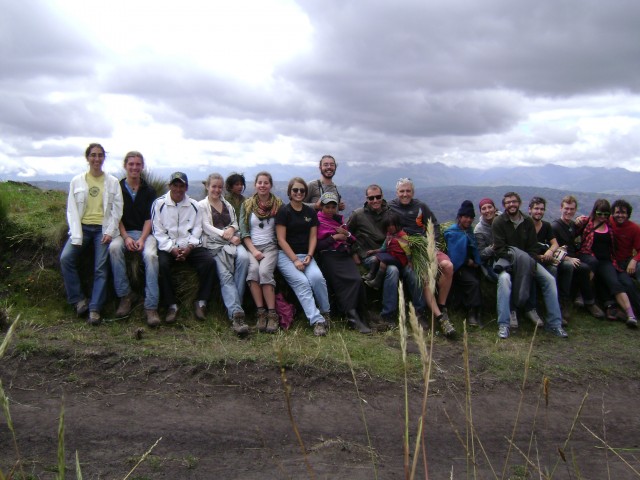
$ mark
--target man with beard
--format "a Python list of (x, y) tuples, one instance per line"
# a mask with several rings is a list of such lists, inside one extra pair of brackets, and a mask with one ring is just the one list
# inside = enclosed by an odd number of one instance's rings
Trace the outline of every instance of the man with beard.
[[(537, 261), (537, 239), (535, 226), (533, 220), (520, 211), (521, 199), (516, 192), (507, 192), (503, 198), (504, 213), (493, 221), (492, 230), (494, 237), (494, 247), (497, 257), (512, 261), (514, 256), (510, 246), (525, 253)], [(551, 334), (560, 338), (569, 338), (562, 326), (562, 321), (555, 280), (551, 274), (539, 263), (535, 260), (533, 271), (535, 282), (531, 282), (531, 289), (536, 288), (537, 283), (541, 288), (547, 313), (545, 329)], [(542, 321), (538, 315), (532, 300), (536, 297), (530, 294), (525, 311), (525, 317), (532, 321), (537, 327), (542, 327)], [(499, 318), (499, 338), (504, 339), (509, 338), (509, 319)], [(503, 271), (499, 275), (508, 274)]]
[(339, 200), (338, 208), (340, 212), (345, 209), (345, 205), (340, 196), (337, 186), (332, 182), (337, 168), (337, 164), (333, 156), (329, 155), (325, 155), (320, 159), (319, 167), (322, 178), (315, 180), (308, 181), (308, 190), (304, 202), (313, 208), (317, 211), (321, 210), (322, 206), (320, 202), (320, 198), (324, 192), (333, 192), (338, 196)]
[[(616, 243), (615, 258), (619, 266), (624, 270), (632, 277), (640, 282), (640, 269), (636, 267), (640, 259), (640, 226), (630, 220), (632, 212), (632, 207), (626, 200), (620, 199), (613, 202), (612, 207), (612, 217), (610, 217), (610, 223), (613, 230)], [(634, 250), (636, 253), (635, 257), (633, 254)]]
[(581, 296), (584, 306), (594, 318), (604, 318), (604, 313), (595, 302), (595, 295), (591, 280), (591, 271), (588, 265), (582, 263), (578, 257), (575, 241), (577, 234), (575, 221), (573, 220), (577, 210), (577, 199), (572, 195), (566, 195), (561, 201), (560, 218), (555, 220), (552, 224), (553, 231), (559, 245), (566, 247), (567, 255), (563, 261), (563, 267), (567, 265), (571, 268), (559, 268), (557, 281), (560, 300), (571, 298), (572, 286), (574, 282)]

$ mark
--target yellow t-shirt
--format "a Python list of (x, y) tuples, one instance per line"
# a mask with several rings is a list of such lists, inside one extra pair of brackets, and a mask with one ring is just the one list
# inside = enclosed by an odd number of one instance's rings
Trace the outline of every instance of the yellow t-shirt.
[(88, 225), (102, 225), (104, 216), (103, 195), (105, 184), (105, 176), (103, 173), (100, 177), (95, 177), (89, 173), (85, 176), (88, 186), (87, 204), (81, 222)]

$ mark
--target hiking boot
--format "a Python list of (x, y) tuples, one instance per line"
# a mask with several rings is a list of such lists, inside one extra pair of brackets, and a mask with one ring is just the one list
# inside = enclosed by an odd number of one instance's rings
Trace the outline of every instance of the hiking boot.
[(379, 290), (382, 286), (384, 281), (385, 276), (385, 272), (378, 270), (375, 277), (371, 280), (365, 280), (364, 283), (371, 288), (375, 290)]
[(147, 325), (151, 327), (155, 327), (159, 326), (161, 322), (160, 318), (156, 309), (146, 309), (145, 311), (146, 315), (146, 319)]
[(265, 332), (266, 331), (267, 323), (267, 311), (263, 308), (258, 308), (256, 314), (256, 329), (261, 332)]
[(99, 312), (97, 311), (92, 310), (91, 312), (90, 310), (89, 316), (87, 322), (89, 325), (96, 326), (100, 324), (101, 322), (101, 317)]
[(577, 295), (574, 301), (574, 305), (578, 307), (583, 307), (585, 306), (583, 298), (581, 295)]
[(595, 318), (600, 319), (604, 318), (605, 315), (601, 308), (599, 308), (594, 302), (593, 304), (585, 305), (585, 307), (590, 314)]
[(130, 293), (121, 298), (117, 309), (115, 315), (117, 318), (121, 318), (129, 316), (133, 307), (133, 305), (137, 299), (137, 295), (131, 291)]
[(455, 329), (448, 316), (446, 309), (437, 319), (440, 326), (441, 331), (447, 338), (451, 338), (455, 337), (456, 333)]
[(325, 336), (327, 335), (327, 331), (326, 327), (325, 322), (316, 322), (313, 330), (314, 336)]
[(567, 326), (569, 321), (571, 317), (571, 305), (569, 300), (564, 298), (562, 298), (559, 302), (560, 306), (562, 322), (562, 326), (565, 327)]
[(606, 307), (606, 313), (605, 315), (607, 320), (611, 321), (615, 321), (619, 318), (617, 317), (618, 313), (618, 308), (614, 305), (610, 305)]
[(533, 310), (530, 310), (524, 314), (526, 318), (530, 320), (534, 325), (540, 328), (544, 326), (544, 323), (540, 317), (535, 309), (531, 309)]
[(478, 316), (478, 309), (476, 308), (472, 308), (468, 310), (467, 317), (467, 322), (469, 326), (476, 327), (480, 326), (480, 320)]
[(517, 313), (514, 309), (510, 313), (509, 327), (513, 329), (517, 329), (519, 325), (518, 322)]
[(557, 327), (553, 328), (547, 328), (546, 331), (552, 335), (556, 336), (557, 337), (567, 339), (568, 335), (566, 331), (561, 327)]
[(266, 327), (266, 332), (271, 334), (277, 332), (279, 328), (279, 316), (276, 311), (268, 311), (266, 318), (267, 322)]
[(169, 307), (165, 318), (165, 322), (170, 324), (176, 322), (177, 317), (178, 309), (177, 307)]
[(194, 312), (196, 319), (203, 321), (206, 320), (206, 306), (202, 305), (201, 306), (199, 301), (195, 301), (197, 302), (194, 302)]
[(331, 320), (330, 312), (325, 312), (320, 315), (322, 315), (324, 319), (325, 327), (328, 330), (330, 328)]
[(87, 312), (89, 308), (89, 302), (87, 298), (85, 298), (75, 304), (75, 308), (77, 316), (81, 316), (87, 313)]
[(501, 339), (506, 339), (509, 337), (510, 333), (510, 329), (508, 325), (504, 324), (500, 324), (499, 327), (498, 333), (498, 337)]
[(249, 328), (245, 322), (245, 316), (244, 312), (238, 311), (233, 314), (232, 321), (232, 330), (239, 336), (245, 335), (249, 333)]
[(626, 325), (631, 328), (636, 328), (638, 327), (638, 323), (636, 318), (633, 316), (629, 316), (626, 320)]

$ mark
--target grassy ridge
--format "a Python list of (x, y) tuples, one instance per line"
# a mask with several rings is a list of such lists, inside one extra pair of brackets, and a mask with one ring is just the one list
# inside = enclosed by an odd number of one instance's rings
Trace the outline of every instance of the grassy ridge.
[[(399, 381), (404, 373), (397, 330), (366, 337), (346, 329), (338, 319), (327, 338), (314, 338), (306, 321), (300, 314), (291, 330), (272, 336), (254, 333), (248, 339), (240, 340), (233, 335), (220, 303), (210, 311), (207, 322), (201, 323), (192, 318), (190, 308), (182, 308), (177, 325), (152, 331), (145, 328), (142, 307), (138, 307), (128, 320), (108, 321), (98, 328), (90, 327), (75, 317), (71, 308), (66, 303), (57, 259), (66, 230), (65, 215), (65, 195), (60, 192), (45, 192), (24, 184), (0, 182), (0, 198), (8, 199), (7, 225), (2, 229), (0, 263), (3, 275), (0, 287), (0, 308), (23, 317), (12, 346), (13, 354), (29, 356), (39, 353), (63, 356), (89, 355), (97, 351), (114, 353), (126, 358), (151, 356), (165, 358), (169, 361), (210, 364), (247, 363), (275, 366), (281, 361), (288, 367), (321, 369), (329, 373), (349, 373), (349, 367), (342, 340), (346, 344), (353, 367), (358, 374)], [(640, 361), (636, 354), (639, 333), (625, 328), (623, 324), (596, 320), (576, 311), (569, 330), (570, 341), (561, 341), (537, 331), (529, 372), (534, 377), (543, 375), (569, 382), (592, 382), (615, 378), (640, 378)], [(494, 305), (490, 305), (483, 314), (485, 328), (471, 332), (469, 339), (470, 364), (473, 385), (490, 385), (496, 382), (511, 382), (521, 380), (526, 357), (533, 334), (533, 326), (525, 323), (508, 341), (497, 341)], [(435, 378), (463, 382), (462, 341), (446, 341), (438, 335), (434, 344)], [(409, 374), (417, 381), (421, 375), (419, 355), (409, 355)], [(452, 319), (459, 333), (463, 330), (463, 312), (451, 309)], [(103, 310), (107, 321), (115, 309), (115, 298)], [(488, 304), (495, 297), (488, 293)]]

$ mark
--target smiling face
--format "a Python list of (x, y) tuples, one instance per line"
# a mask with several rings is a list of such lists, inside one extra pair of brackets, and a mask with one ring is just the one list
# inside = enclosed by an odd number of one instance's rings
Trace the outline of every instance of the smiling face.
[(620, 224), (620, 225), (624, 223), (628, 220), (629, 216), (626, 208), (616, 206), (614, 210), (613, 217), (614, 221), (618, 224)]
[(542, 203), (536, 203), (529, 209), (529, 213), (531, 217), (532, 218), (537, 222), (541, 221), (544, 216), (545, 212), (546, 209), (544, 204)]
[(463, 215), (459, 217), (458, 221), (458, 225), (459, 225), (461, 229), (465, 230), (469, 229), (472, 223), (473, 223), (474, 217), (472, 217), (465, 215)]
[(486, 222), (490, 224), (491, 224), (496, 215), (496, 209), (494, 205), (490, 203), (486, 203), (480, 207), (480, 211), (481, 215)]
[(256, 178), (255, 187), (256, 191), (258, 195), (263, 197), (269, 195), (271, 191), (272, 185), (271, 180), (268, 176), (264, 175), (260, 175)]
[(292, 202), (298, 203), (302, 202), (306, 195), (306, 187), (303, 183), (295, 181), (291, 185), (289, 197)]
[(187, 186), (183, 182), (178, 180), (174, 180), (169, 186), (170, 197), (175, 203), (179, 203), (184, 200), (187, 189)]
[(327, 156), (322, 158), (320, 164), (319, 168), (322, 176), (326, 179), (331, 179), (335, 174), (337, 166), (335, 160), (331, 157)]
[(503, 198), (503, 206), (505, 207), (505, 211), (508, 215), (513, 216), (517, 215), (520, 207), (520, 202), (516, 196), (511, 196)]
[(561, 206), (561, 220), (568, 224), (572, 220), (576, 213), (577, 207), (576, 202), (571, 202), (567, 203), (563, 202)]
[(211, 179), (207, 187), (207, 195), (210, 200), (217, 200), (221, 197), (223, 189), (223, 180), (220, 178)]
[(338, 205), (334, 202), (330, 202), (322, 205), (322, 210), (323, 214), (330, 217), (335, 216), (338, 210)]
[(373, 187), (366, 190), (366, 201), (369, 207), (373, 211), (377, 211), (381, 210), (383, 202), (383, 195), (381, 189), (376, 187)]
[(98, 146), (93, 146), (90, 150), (86, 158), (89, 165), (90, 169), (93, 174), (101, 174), (103, 165), (105, 160), (105, 153), (103, 149)]
[(397, 188), (396, 193), (399, 200), (402, 205), (408, 205), (413, 198), (414, 194), (413, 186), (409, 183), (401, 183)]
[(142, 172), (144, 168), (144, 163), (141, 157), (135, 156), (131, 156), (126, 159), (125, 169), (128, 180), (139, 180)]

